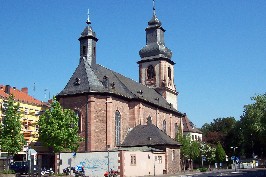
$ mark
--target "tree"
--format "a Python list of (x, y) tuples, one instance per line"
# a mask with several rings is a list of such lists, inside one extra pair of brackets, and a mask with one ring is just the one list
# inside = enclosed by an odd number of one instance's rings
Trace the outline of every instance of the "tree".
[(265, 140), (266, 136), (266, 93), (264, 94), (258, 95), (250, 98), (254, 102), (252, 103), (244, 106), (244, 110), (243, 115), (242, 115), (240, 120), (243, 133), (244, 137), (244, 146), (247, 156), (251, 156), (253, 153), (261, 155), (265, 154), (264, 149), (266, 148), (266, 144)]
[(39, 139), (42, 144), (47, 147), (52, 149), (53, 152), (72, 151), (76, 152), (79, 146), (79, 142), (82, 140), (78, 134), (79, 127), (78, 126), (78, 120), (79, 118), (75, 115), (74, 111), (67, 109), (63, 109), (58, 101), (54, 98), (52, 103), (50, 109), (47, 109), (43, 115), (41, 115), (38, 122), (39, 126)]
[(219, 143), (218, 142), (215, 153), (216, 162), (220, 163), (225, 161), (226, 159), (226, 154), (221, 144)]
[(212, 147), (210, 144), (202, 143), (200, 145), (200, 152), (202, 157), (203, 155), (206, 159), (207, 164), (208, 163), (210, 169), (211, 162), (212, 164), (215, 160), (215, 156), (216, 148)]
[(193, 169), (193, 160), (194, 160), (198, 158), (200, 154), (200, 145), (198, 141), (191, 141), (191, 137), (189, 136), (183, 136), (182, 138), (179, 136), (181, 139), (181, 141), (180, 141), (182, 145), (181, 148), (181, 162), (184, 169), (186, 166), (186, 161), (189, 161), (189, 165), (188, 163), (190, 169)]
[(200, 145), (198, 141), (190, 141), (190, 149), (189, 147), (190, 153), (189, 153), (191, 165), (190, 166), (193, 171), (193, 161), (199, 158), (200, 156)]
[(6, 107), (4, 108), (5, 110), (3, 111), (4, 115), (2, 118), (2, 123), (0, 127), (0, 140), (1, 150), (8, 153), (8, 155), (12, 155), (16, 154), (21, 151), (25, 142), (23, 134), (21, 132), (21, 123), (20, 121), (21, 117), (19, 109), (19, 103), (15, 103), (13, 95), (10, 95), (7, 101)]
[(238, 140), (237, 144), (239, 143), (241, 134), (240, 133), (239, 129), (236, 129), (237, 125), (239, 121), (236, 121), (234, 117), (227, 117), (223, 118), (219, 118), (215, 119), (209, 124), (205, 123), (202, 127), (201, 129), (203, 133), (203, 141), (207, 143), (211, 144), (214, 146), (219, 143), (223, 146), (225, 151), (228, 152), (230, 152), (230, 147), (234, 145), (236, 145), (236, 139)]

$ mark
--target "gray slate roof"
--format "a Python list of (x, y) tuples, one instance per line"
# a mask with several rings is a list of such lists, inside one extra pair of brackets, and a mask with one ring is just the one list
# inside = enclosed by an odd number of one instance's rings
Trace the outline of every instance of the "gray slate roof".
[(163, 145), (176, 146), (180, 146), (181, 144), (174, 140), (157, 127), (154, 125), (150, 123), (146, 124), (148, 125), (139, 125), (135, 127), (129, 132), (121, 146), (124, 147), (144, 146), (159, 146)]
[[(86, 59), (81, 59), (81, 60), (78, 66), (65, 87), (58, 95), (58, 97), (73, 95), (77, 94), (92, 93), (105, 93), (112, 94), (123, 97), (129, 99), (139, 99), (146, 102), (157, 105), (166, 109), (173, 111), (178, 114), (183, 115), (172, 107), (158, 92), (153, 89), (135, 81), (120, 74), (97, 64), (92, 67), (92, 66), (87, 63)], [(108, 77), (105, 82), (103, 77)]]

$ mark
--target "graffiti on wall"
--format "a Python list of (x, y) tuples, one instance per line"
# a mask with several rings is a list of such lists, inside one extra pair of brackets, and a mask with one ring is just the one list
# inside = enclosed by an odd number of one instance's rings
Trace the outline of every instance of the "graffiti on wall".
[(91, 153), (78, 153), (74, 156), (71, 156), (71, 153), (62, 153), (61, 152), (60, 157), (62, 160), (62, 168), (66, 168), (68, 166), (72, 166), (81, 165), (83, 166), (85, 171), (85, 175), (94, 176), (103, 176), (103, 175), (108, 169), (108, 163), (109, 165), (109, 169), (119, 170), (118, 169), (118, 152), (93, 152)]

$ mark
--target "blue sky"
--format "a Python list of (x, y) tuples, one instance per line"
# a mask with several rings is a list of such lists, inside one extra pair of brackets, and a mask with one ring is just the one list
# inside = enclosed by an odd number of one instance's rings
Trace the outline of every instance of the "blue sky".
[[(250, 97), (259, 94), (265, 93), (266, 81), (266, 0), (207, 0), (203, 1), (191, 0), (156, 0), (156, 13), (166, 30), (165, 37), (166, 46), (172, 50), (173, 54), (172, 59), (175, 63), (175, 81), (176, 87), (179, 92), (178, 101), (178, 110), (187, 114), (197, 127), (201, 127), (205, 123), (210, 123), (214, 118), (233, 116), (237, 119), (243, 114), (243, 105), (251, 103)], [(152, 0), (115, 0), (111, 1), (101, 0), (66, 0), (62, 1), (56, 0), (15, 0), (11, 1), (5, 0), (0, 0), (0, 32), (1, 36), (0, 57), (1, 62), (0, 77), (0, 84), (8, 84), (17, 88), (28, 87), (30, 94), (41, 100), (46, 100), (62, 90), (74, 71), (79, 61), (79, 37), (86, 24), (87, 9), (90, 9), (90, 18), (92, 22), (92, 26), (99, 39), (97, 46), (97, 62), (138, 82), (138, 66), (136, 62), (140, 60), (138, 52), (145, 44), (145, 29), (152, 16)]]

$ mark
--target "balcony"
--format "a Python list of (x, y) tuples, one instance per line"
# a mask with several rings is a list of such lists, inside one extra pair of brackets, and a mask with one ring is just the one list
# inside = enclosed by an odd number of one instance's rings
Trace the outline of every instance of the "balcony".
[(30, 137), (31, 136), (31, 132), (30, 132), (26, 130), (26, 131), (23, 132), (24, 138), (26, 137)]

